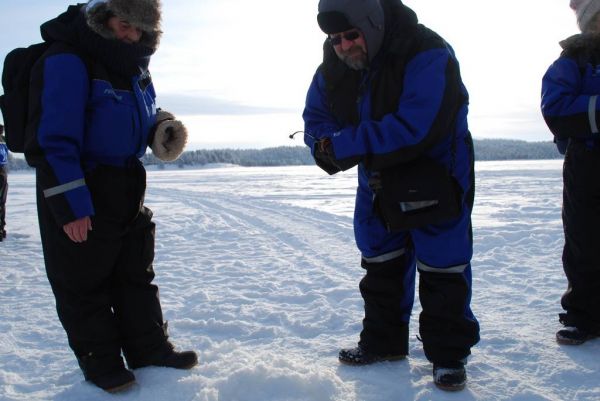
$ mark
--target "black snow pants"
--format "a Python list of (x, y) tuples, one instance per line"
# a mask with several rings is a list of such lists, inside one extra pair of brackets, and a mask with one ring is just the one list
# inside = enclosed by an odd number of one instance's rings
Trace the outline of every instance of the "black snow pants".
[(8, 186), (7, 175), (6, 170), (4, 166), (0, 166), (0, 234), (1, 236), (6, 224), (5, 218), (6, 214), (6, 203), (8, 190)]
[(72, 242), (54, 220), (39, 187), (37, 192), (39, 221), (47, 275), (55, 297), (58, 316), (67, 334), (69, 343), (87, 379), (97, 377), (123, 367), (122, 350), (129, 363), (143, 358), (149, 353), (166, 346), (167, 335), (158, 294), (158, 288), (153, 284), (154, 234), (155, 224), (151, 221), (152, 212), (143, 205), (146, 178), (145, 169), (136, 159), (132, 166), (123, 168), (100, 165), (84, 177), (90, 192), (95, 210), (87, 241), (80, 243)]
[(564, 187), (563, 192), (563, 210), (562, 214), (565, 240), (562, 259), (564, 271), (568, 280), (568, 287), (561, 300), (562, 306), (566, 313), (560, 314), (560, 321), (567, 326), (573, 326), (600, 334), (600, 146), (590, 147), (584, 142), (571, 140), (565, 157), (563, 172)]
[[(365, 314), (359, 345), (370, 352), (380, 355), (408, 355), (409, 323), (415, 293), (415, 260), (413, 250), (408, 247), (403, 255), (384, 262), (372, 263), (362, 260), (362, 267), (368, 271), (360, 283), (360, 289), (364, 302)], [(432, 362), (440, 364), (462, 360), (471, 354), (470, 350), (479, 340), (479, 325), (469, 307), (471, 295), (471, 279), (470, 264), (463, 271), (454, 273), (435, 271), (441, 269), (419, 270), (420, 276), (419, 291), (422, 310), (419, 321), (419, 331), (422, 339), (426, 357)]]

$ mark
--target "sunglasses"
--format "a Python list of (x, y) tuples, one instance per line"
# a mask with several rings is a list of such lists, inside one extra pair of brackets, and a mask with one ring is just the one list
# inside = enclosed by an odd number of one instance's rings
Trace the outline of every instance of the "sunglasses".
[(361, 36), (360, 32), (359, 32), (355, 30), (353, 31), (352, 31), (341, 34), (331, 37), (328, 38), (329, 42), (334, 46), (340, 45), (342, 42), (342, 36), (345, 40), (349, 41), (353, 41), (357, 39)]

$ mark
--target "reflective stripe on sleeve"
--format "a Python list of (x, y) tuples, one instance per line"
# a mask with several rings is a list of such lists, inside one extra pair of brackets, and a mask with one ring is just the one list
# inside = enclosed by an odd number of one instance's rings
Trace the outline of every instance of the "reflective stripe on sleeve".
[(593, 134), (598, 134), (599, 132), (596, 119), (596, 107), (598, 95), (594, 95), (590, 97), (588, 111), (589, 121), (591, 130)]
[(425, 272), (440, 273), (444, 274), (445, 273), (463, 273), (466, 268), (469, 265), (467, 264), (458, 265), (446, 268), (438, 268), (426, 265), (426, 264), (418, 260), (417, 261), (417, 268), (421, 271)]
[(51, 188), (47, 189), (43, 191), (45, 198), (47, 198), (64, 193), (71, 190), (81, 187), (86, 185), (85, 179), (83, 178), (67, 183)]

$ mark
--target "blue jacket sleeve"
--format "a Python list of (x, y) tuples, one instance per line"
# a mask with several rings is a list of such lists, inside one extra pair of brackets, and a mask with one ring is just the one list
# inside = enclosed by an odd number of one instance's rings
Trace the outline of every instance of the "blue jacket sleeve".
[(561, 57), (550, 66), (543, 78), (542, 83), (541, 109), (544, 118), (555, 139), (559, 141), (569, 138), (589, 138), (599, 133), (598, 125), (600, 121), (599, 116), (600, 102), (598, 98), (600, 91), (594, 91), (592, 87), (600, 88), (600, 77), (595, 77), (588, 73), (585, 81), (576, 60), (566, 57)]
[(0, 166), (3, 166), (7, 164), (8, 162), (8, 152), (7, 145), (4, 143), (0, 143)]
[[(346, 169), (345, 167), (335, 163), (335, 159), (323, 153), (318, 151), (317, 141), (325, 139), (330, 139), (334, 132), (340, 131), (341, 127), (336, 121), (329, 111), (324, 90), (325, 84), (324, 80), (321, 74), (317, 72), (314, 76), (307, 95), (305, 107), (303, 114), (303, 119), (305, 123), (304, 132), (305, 132), (304, 139), (306, 145), (311, 149), (311, 153), (315, 160), (316, 164), (330, 175)], [(350, 164), (347, 168), (351, 167)]]
[(337, 160), (360, 157), (367, 168), (376, 170), (385, 168), (415, 159), (451, 132), (451, 125), (459, 108), (466, 97), (462, 92), (463, 88), (457, 63), (448, 48), (438, 48), (419, 53), (407, 64), (403, 80), (404, 86), (396, 111), (385, 115), (380, 121), (365, 119), (356, 127), (346, 127), (332, 134), (333, 149)]
[(85, 181), (80, 159), (84, 141), (86, 104), (89, 94), (89, 77), (84, 63), (77, 55), (64, 53), (49, 56), (43, 61), (39, 121), (36, 133), (37, 142), (43, 154), (43, 159), (36, 167), (38, 171), (38, 184), (57, 222), (61, 226), (71, 221), (94, 214), (91, 197)]
[(314, 76), (307, 95), (305, 107), (303, 114), (303, 118), (305, 125), (304, 130), (305, 134), (304, 139), (307, 146), (309, 146), (314, 157), (314, 153), (316, 140), (330, 138), (334, 132), (338, 131), (342, 128), (330, 112), (327, 104), (325, 92), (325, 83), (322, 75), (318, 71)]

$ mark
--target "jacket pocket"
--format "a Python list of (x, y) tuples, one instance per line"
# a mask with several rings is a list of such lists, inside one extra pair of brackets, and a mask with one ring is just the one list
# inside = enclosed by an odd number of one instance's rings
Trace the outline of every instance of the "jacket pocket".
[(382, 220), (388, 231), (399, 231), (417, 228), (450, 220), (459, 216), (462, 209), (463, 190), (459, 183), (444, 166), (426, 157), (422, 157), (412, 162), (398, 165), (373, 174), (369, 181), (369, 185), (375, 194), (374, 201), (374, 212)]
[(127, 91), (115, 91), (108, 82), (96, 80), (92, 82), (92, 89), (86, 112), (85, 142), (84, 147), (86, 153), (99, 156), (120, 157), (127, 157), (135, 154), (140, 134), (135, 122), (137, 117), (137, 107), (132, 93)]

